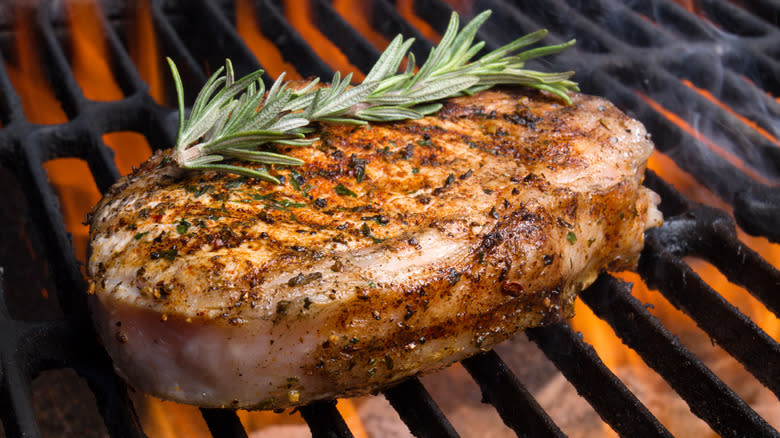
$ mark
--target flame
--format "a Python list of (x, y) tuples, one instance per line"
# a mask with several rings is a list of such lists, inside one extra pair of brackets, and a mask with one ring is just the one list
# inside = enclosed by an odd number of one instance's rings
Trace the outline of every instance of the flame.
[(441, 38), (440, 34), (424, 20), (418, 16), (414, 10), (414, 0), (397, 0), (396, 5), (398, 10), (404, 19), (408, 21), (414, 27), (426, 38), (436, 44), (440, 42)]
[(14, 88), (21, 98), (22, 108), (26, 117), (30, 122), (38, 124), (57, 124), (67, 122), (67, 117), (55, 96), (41, 66), (43, 65), (36, 42), (36, 34), (34, 30), (35, 11), (31, 8), (22, 7), (18, 2), (14, 14), (15, 18), (14, 31), (16, 36), (14, 50), (15, 63), (8, 62), (6, 66), (7, 72)]
[(366, 39), (378, 49), (382, 50), (389, 45), (389, 40), (379, 32), (375, 30), (370, 21), (373, 4), (369, 1), (361, 0), (334, 0), (333, 5), (334, 9), (354, 28)]
[(129, 39), (129, 52), (141, 77), (149, 86), (149, 94), (161, 105), (165, 103), (162, 71), (160, 67), (161, 57), (159, 53), (149, 0), (141, 0), (136, 3), (135, 12), (135, 25)]
[(268, 73), (274, 78), (278, 78), (281, 73), (286, 72), (286, 79), (299, 80), (302, 78), (293, 65), (285, 61), (280, 51), (272, 41), (263, 35), (260, 26), (254, 6), (251, 0), (237, 0), (235, 8), (236, 22), (237, 31)]
[(285, 16), (293, 27), (297, 30), (312, 48), (318, 56), (335, 70), (341, 72), (343, 76), (348, 73), (353, 73), (353, 82), (360, 82), (366, 77), (358, 68), (351, 63), (343, 52), (324, 35), (317, 28), (312, 19), (309, 1), (284, 0), (284, 6)]

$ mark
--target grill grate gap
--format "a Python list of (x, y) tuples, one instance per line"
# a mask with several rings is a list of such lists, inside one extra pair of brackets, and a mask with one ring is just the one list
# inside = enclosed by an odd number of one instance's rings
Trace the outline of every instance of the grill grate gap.
[(581, 298), (598, 316), (608, 322), (626, 345), (638, 352), (646, 363), (660, 374), (690, 406), (692, 412), (704, 420), (721, 436), (774, 436), (777, 432), (759, 416), (727, 386), (713, 374), (648, 312), (639, 301), (633, 298), (625, 285), (610, 277), (602, 275), (593, 285), (581, 293)]

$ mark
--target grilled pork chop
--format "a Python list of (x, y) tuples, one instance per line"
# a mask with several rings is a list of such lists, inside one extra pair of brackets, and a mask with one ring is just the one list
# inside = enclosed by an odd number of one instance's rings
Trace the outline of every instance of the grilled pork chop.
[(438, 114), (420, 120), (365, 126), (321, 125), (314, 146), (283, 151), (306, 161), (294, 171), (278, 170), (284, 184), (274, 185), (228, 174), (185, 172), (171, 164), (168, 152), (157, 153), (133, 174), (122, 178), (96, 207), (91, 218), (91, 304), (98, 331), (120, 374), (134, 387), (162, 398), (209, 407), (280, 408), (332, 397), (368, 393), (410, 376), (439, 368), (488, 348), (525, 328), (554, 322), (571, 315), (575, 294), (591, 283), (601, 271), (633, 268), (643, 243), (643, 231), (661, 223), (657, 195), (640, 185), (647, 160), (653, 148), (644, 127), (601, 98), (572, 94), (572, 106), (528, 89), (507, 88), (449, 100)]

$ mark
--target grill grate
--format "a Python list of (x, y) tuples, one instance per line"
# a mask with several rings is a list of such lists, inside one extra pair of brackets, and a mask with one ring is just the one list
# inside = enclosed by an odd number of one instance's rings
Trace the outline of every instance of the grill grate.
[[(550, 28), (553, 43), (576, 37), (579, 47), (552, 60), (552, 69), (575, 69), (584, 92), (605, 96), (646, 124), (660, 150), (734, 207), (737, 224), (747, 231), (780, 243), (780, 149), (730, 113), (679, 81), (683, 79), (724, 99), (729, 106), (770, 133), (779, 135), (780, 104), (764, 92), (780, 96), (779, 5), (766, 0), (752, 2), (743, 9), (726, 2), (702, 0), (696, 3), (715, 27), (670, 1), (613, 1), (541, 0), (519, 1), (475, 0), (473, 10), (492, 9), (496, 12), (480, 35), (490, 49), (540, 27)], [(54, 320), (32, 321), (15, 318), (0, 299), (0, 416), (6, 436), (42, 436), (32, 404), (31, 380), (46, 369), (72, 368), (87, 381), (111, 436), (144, 437), (122, 382), (113, 374), (108, 356), (94, 341), (84, 299), (85, 283), (54, 192), (41, 164), (54, 158), (75, 157), (85, 160), (101, 193), (121, 175), (100, 136), (109, 131), (141, 132), (153, 145), (171, 145), (174, 135), (173, 112), (155, 103), (134, 66), (116, 29), (123, 3), (105, 1), (104, 27), (116, 77), (126, 98), (108, 103), (87, 100), (72, 73), (61, 37), (64, 31), (55, 5), (43, 4), (34, 12), (45, 68), (70, 121), (52, 127), (29, 123), (0, 54), (0, 161), (24, 189), (34, 230), (43, 243), (34, 249), (47, 260), (63, 316)], [(651, 172), (645, 183), (662, 196), (666, 225), (649, 232), (639, 268), (642, 277), (685, 313), (767, 387), (780, 397), (780, 346), (690, 270), (682, 258), (691, 254), (710, 260), (733, 282), (744, 286), (778, 316), (780, 272), (736, 239), (734, 223), (726, 213), (690, 202)], [(581, 298), (602, 319), (688, 402), (693, 412), (723, 436), (777, 436), (777, 432), (715, 376), (631, 296), (628, 286), (603, 275)], [(200, 0), (190, 3), (152, 1), (152, 17), (163, 52), (179, 64), (189, 101), (207, 77), (202, 65), (219, 65), (225, 55), (231, 57), (239, 75), (261, 67), (232, 25), (232, 2)], [(664, 428), (568, 325), (530, 329), (527, 334), (613, 429), (623, 436), (671, 436)], [(564, 435), (495, 353), (488, 352), (461, 362), (506, 424), (520, 436), (560, 436)], [(414, 378), (383, 393), (416, 436), (458, 436), (455, 430), (418, 380)], [(329, 77), (333, 72), (294, 30), (275, 1), (257, 0), (259, 25), (301, 74)], [(311, 0), (315, 15), (322, 17), (321, 31), (344, 51), (350, 61), (366, 73), (380, 53), (345, 22), (327, 0)], [(704, 113), (729, 146), (726, 152), (739, 157), (750, 170), (745, 171), (713, 151), (692, 134), (670, 121), (642, 96), (649, 96), (663, 107)], [(413, 52), (426, 54), (432, 45), (385, 0), (373, 1), (375, 29), (390, 37), (400, 32), (417, 38)], [(352, 436), (333, 404), (322, 402), (299, 409), (315, 436), (343, 437)], [(246, 437), (235, 412), (210, 409), (201, 411), (214, 437)], [(451, 8), (441, 1), (416, 2), (415, 12), (436, 29), (443, 31)]]

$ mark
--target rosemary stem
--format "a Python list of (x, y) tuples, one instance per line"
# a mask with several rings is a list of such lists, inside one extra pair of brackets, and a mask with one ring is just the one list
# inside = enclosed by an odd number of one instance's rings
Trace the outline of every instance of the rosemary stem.
[(203, 144), (198, 144), (185, 149), (180, 149), (175, 151), (173, 155), (174, 161), (181, 167), (186, 167), (187, 163), (190, 163), (195, 160), (203, 156), (201, 145)]

